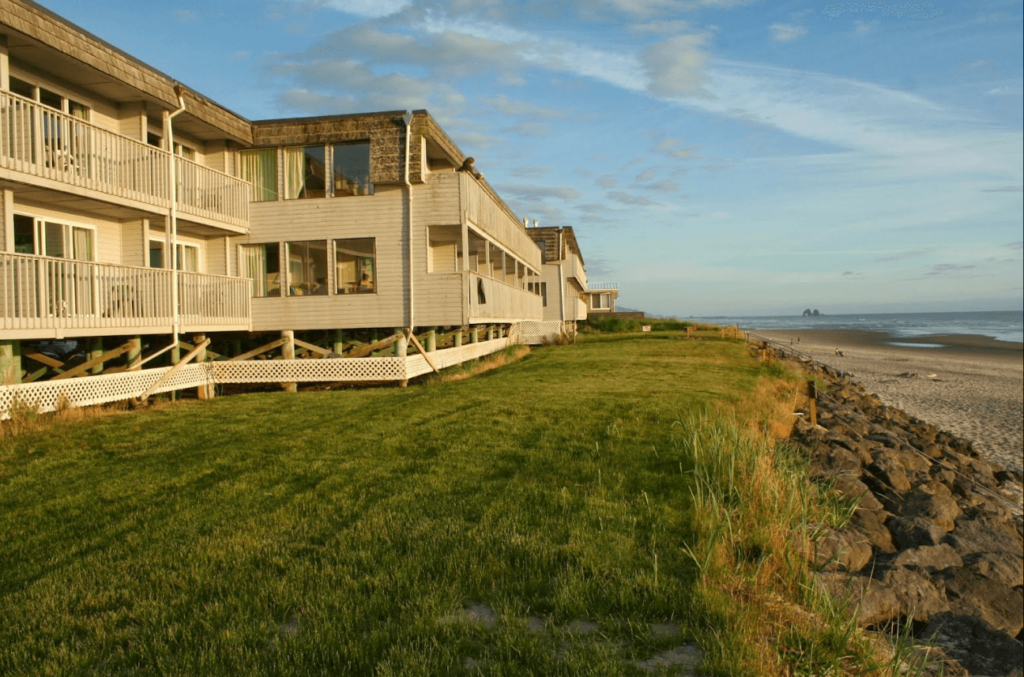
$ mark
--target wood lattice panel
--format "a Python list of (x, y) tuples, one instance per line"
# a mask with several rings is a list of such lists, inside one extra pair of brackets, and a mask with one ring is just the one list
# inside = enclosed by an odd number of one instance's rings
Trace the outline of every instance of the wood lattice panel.
[(511, 325), (509, 333), (510, 343), (526, 345), (541, 345), (554, 342), (565, 332), (561, 321), (524, 321)]

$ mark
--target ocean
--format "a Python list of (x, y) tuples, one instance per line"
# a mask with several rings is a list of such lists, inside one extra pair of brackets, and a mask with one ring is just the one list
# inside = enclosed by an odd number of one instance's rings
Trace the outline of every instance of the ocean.
[(1007, 342), (1024, 343), (1024, 314), (1016, 311), (1000, 311), (984, 312), (973, 312), (855, 314), (808, 316), (768, 316), (684, 318), (718, 324), (737, 325), (744, 329), (753, 330), (842, 329), (886, 332), (898, 337), (911, 337), (950, 334), (963, 334), (984, 336)]

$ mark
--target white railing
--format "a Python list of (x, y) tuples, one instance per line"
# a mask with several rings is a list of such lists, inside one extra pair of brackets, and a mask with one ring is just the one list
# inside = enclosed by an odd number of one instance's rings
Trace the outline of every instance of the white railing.
[(474, 273), (466, 273), (468, 287), (467, 294), (469, 301), (469, 316), (470, 322), (489, 319), (510, 321), (531, 320), (541, 320), (543, 316), (543, 302), (540, 296), (527, 290), (520, 289), (495, 278), (491, 278)]
[(178, 197), (178, 208), (182, 213), (230, 223), (241, 226), (247, 226), (249, 197), (252, 191), (249, 183), (219, 171), (180, 157), (176, 157), (179, 190)]
[[(0, 329), (10, 331), (59, 329), (69, 334), (78, 329), (169, 327), (173, 321), (171, 294), (172, 274), (170, 270), (134, 267), (28, 255), (0, 253)], [(182, 327), (221, 326), (249, 326), (249, 280), (183, 272), (179, 276), (179, 303)]]
[(248, 278), (240, 278), (203, 274), (191, 272), (179, 272), (179, 296), (180, 320), (183, 327), (198, 326), (213, 324), (240, 325), (248, 326), (250, 322), (251, 282)]
[[(112, 132), (70, 115), (7, 91), (0, 91), (0, 166), (27, 174), (169, 209), (171, 198), (169, 190), (170, 153), (143, 142)], [(177, 163), (179, 208), (183, 213), (244, 226), (248, 224), (248, 182), (182, 158), (175, 158)]]

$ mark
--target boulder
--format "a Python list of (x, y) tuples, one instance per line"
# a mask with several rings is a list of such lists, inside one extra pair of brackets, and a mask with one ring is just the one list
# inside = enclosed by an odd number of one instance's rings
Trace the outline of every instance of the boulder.
[(960, 568), (948, 570), (942, 577), (942, 584), (945, 586), (949, 607), (954, 613), (982, 618), (993, 628), (1014, 637), (1024, 629), (1024, 596), (1020, 591), (983, 576), (971, 569)]
[(911, 490), (911, 484), (903, 465), (899, 460), (898, 455), (890, 450), (885, 450), (875, 456), (874, 462), (868, 467), (872, 474), (898, 493), (905, 493)]
[(850, 523), (852, 528), (856, 529), (868, 543), (882, 553), (891, 554), (896, 552), (896, 548), (893, 542), (892, 534), (885, 525), (885, 520), (891, 515), (879, 509), (870, 510), (860, 506), (855, 512)]
[(934, 617), (919, 635), (945, 650), (948, 655), (959, 661), (962, 666), (974, 675), (1009, 675), (1018, 674), (1024, 664), (1024, 645), (1003, 633), (993, 629), (984, 620), (954, 613), (946, 613)]
[(909, 517), (903, 516), (890, 519), (887, 523), (898, 549), (902, 550), (924, 546), (934, 546), (939, 544), (947, 532), (933, 523), (920, 517)]
[(950, 610), (950, 605), (942, 591), (934, 585), (928, 576), (920, 572), (902, 567), (891, 567), (882, 572), (881, 581), (884, 585), (894, 591), (900, 606), (901, 616), (911, 617), (916, 621), (926, 622), (932, 617)]
[(949, 544), (943, 543), (936, 546), (922, 546), (905, 550), (899, 553), (892, 563), (893, 566), (902, 567), (908, 567), (927, 571), (932, 573), (954, 567), (963, 567), (963, 560)]
[(852, 500), (860, 500), (859, 506), (864, 509), (871, 510), (880, 510), (884, 507), (882, 505), (867, 486), (855, 476), (845, 473), (841, 473), (832, 478), (832, 483), (833, 489), (843, 497)]
[(955, 529), (944, 538), (965, 560), (973, 561), (972, 554), (1000, 553), (1015, 559), (1024, 560), (1024, 543), (1015, 526), (1008, 523), (989, 516), (971, 519), (965, 516), (957, 519)]
[(851, 531), (839, 531), (824, 526), (822, 533), (810, 546), (811, 550), (809, 558), (818, 570), (856, 572), (861, 570), (870, 562), (873, 552), (871, 545), (861, 536)]
[(907, 497), (904, 509), (904, 516), (917, 517), (925, 519), (939, 527), (945, 532), (951, 532), (956, 525), (956, 520), (961, 514), (961, 510), (955, 499), (947, 495), (939, 495), (924, 493), (916, 493)]
[(811, 474), (812, 478), (823, 477), (830, 477), (841, 473), (845, 473), (858, 478), (862, 472), (862, 466), (859, 456), (854, 452), (841, 446), (834, 446), (830, 447), (818, 446), (815, 451)]
[(861, 627), (877, 625), (890, 621), (900, 616), (901, 607), (895, 592), (888, 586), (870, 577), (859, 575), (852, 576), (842, 573), (828, 572), (817, 574), (819, 585), (835, 599), (848, 605), (849, 609), (855, 614)]

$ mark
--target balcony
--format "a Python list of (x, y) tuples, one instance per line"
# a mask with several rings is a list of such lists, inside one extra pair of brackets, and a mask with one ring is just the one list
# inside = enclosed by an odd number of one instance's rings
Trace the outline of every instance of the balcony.
[(175, 160), (178, 183), (178, 210), (183, 216), (248, 228), (248, 198), (251, 189), (248, 182), (180, 157), (140, 141), (120, 135), (11, 92), (1, 91), (0, 96), (0, 168), (42, 179), (163, 210), (171, 207), (169, 179), (171, 157)]
[[(141, 268), (38, 256), (0, 253), (0, 329), (5, 337), (22, 339), (126, 334), (170, 333), (173, 322), (171, 286), (173, 282), (172, 270)], [(249, 330), (251, 280), (179, 271), (178, 276), (180, 328), (184, 332)]]
[(487, 321), (514, 322), (525, 320), (543, 320), (543, 301), (540, 296), (532, 292), (508, 284), (498, 279), (483, 276), (476, 273), (466, 273), (465, 278), (468, 288), (466, 292), (469, 303), (469, 323), (473, 324)]

